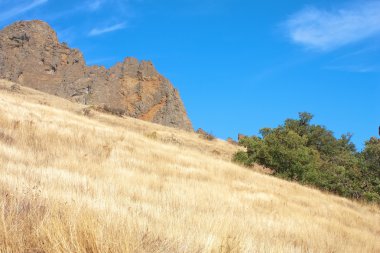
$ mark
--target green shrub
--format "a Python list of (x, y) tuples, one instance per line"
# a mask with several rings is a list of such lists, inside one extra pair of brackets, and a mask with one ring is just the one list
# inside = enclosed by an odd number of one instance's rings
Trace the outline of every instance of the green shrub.
[(366, 147), (362, 153), (357, 152), (355, 146), (351, 141), (352, 134), (341, 135), (341, 138), (335, 138), (334, 134), (323, 126), (309, 124), (314, 116), (309, 113), (299, 113), (299, 119), (287, 119), (284, 124), (274, 128), (264, 128), (260, 130), (261, 136), (255, 136), (243, 138), (238, 143), (245, 147), (247, 151), (239, 151), (233, 156), (233, 161), (248, 166), (257, 163), (273, 170), (275, 176), (315, 186), (342, 196), (379, 202), (380, 188), (380, 140), (374, 137), (366, 143)]
[(155, 131), (145, 134), (145, 136), (151, 139), (156, 140), (158, 139), (158, 135), (156, 131)]
[(372, 192), (366, 192), (364, 193), (364, 197), (367, 201), (374, 202), (380, 202), (380, 195), (378, 193)]
[(242, 151), (238, 151), (238, 152), (234, 154), (233, 159), (234, 162), (244, 165), (248, 166), (251, 165), (247, 163), (248, 159), (248, 155), (247, 152)]

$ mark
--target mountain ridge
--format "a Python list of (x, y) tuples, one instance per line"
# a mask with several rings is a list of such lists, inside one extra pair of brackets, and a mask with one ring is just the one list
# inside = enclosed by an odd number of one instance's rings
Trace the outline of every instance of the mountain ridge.
[(80, 50), (68, 47), (66, 43), (60, 43), (55, 32), (46, 22), (38, 20), (22, 21), (11, 24), (0, 31), (0, 77), (51, 94), (84, 104), (101, 105), (122, 110), (128, 116), (164, 125), (192, 131), (192, 126), (178, 91), (173, 86), (168, 79), (158, 73), (151, 61), (140, 61), (135, 58), (128, 57), (122, 62), (117, 63), (108, 69), (102, 66), (87, 66)]

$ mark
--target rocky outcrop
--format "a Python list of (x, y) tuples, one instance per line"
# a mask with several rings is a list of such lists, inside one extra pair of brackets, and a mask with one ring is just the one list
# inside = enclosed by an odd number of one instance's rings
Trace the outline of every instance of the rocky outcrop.
[(188, 118), (183, 104), (177, 91), (167, 79), (158, 73), (150, 61), (139, 61), (134, 58), (127, 58), (122, 62), (108, 69), (100, 66), (87, 66), (80, 51), (69, 47), (64, 43), (58, 41), (55, 31), (46, 23), (42, 21), (21, 21), (13, 24), (0, 31), (0, 78), (5, 79), (74, 101), (85, 104), (101, 105), (124, 110), (126, 115), (147, 121), (188, 130), (192, 130), (192, 125)]
[(234, 145), (238, 145), (238, 142), (237, 142), (230, 137), (229, 136), (226, 140), (227, 142)]
[(239, 133), (238, 136), (238, 141), (239, 141), (243, 139), (248, 137), (249, 136)]

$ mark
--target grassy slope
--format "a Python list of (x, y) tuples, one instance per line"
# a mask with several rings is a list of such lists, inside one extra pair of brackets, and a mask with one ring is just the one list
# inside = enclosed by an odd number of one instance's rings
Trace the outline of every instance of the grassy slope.
[(0, 81), (0, 252), (380, 252), (380, 209), (375, 206), (367, 206), (245, 169), (228, 162), (236, 147), (220, 140), (208, 141), (200, 139), (197, 135), (129, 118), (123, 119), (92, 111), (89, 116), (82, 115), (82, 106), (26, 88), (11, 92), (11, 82)]

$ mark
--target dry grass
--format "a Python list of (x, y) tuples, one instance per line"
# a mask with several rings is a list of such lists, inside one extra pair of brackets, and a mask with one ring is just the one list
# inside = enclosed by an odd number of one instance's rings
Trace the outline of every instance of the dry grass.
[(227, 161), (237, 147), (220, 140), (206, 141), (199, 138), (194, 134), (128, 118), (123, 119), (92, 111), (83, 113), (84, 107), (22, 87), (16, 91), (10, 89), (11, 83), (0, 80), (0, 252), (227, 252), (380, 252), (380, 211), (378, 207), (360, 204), (245, 169)]

